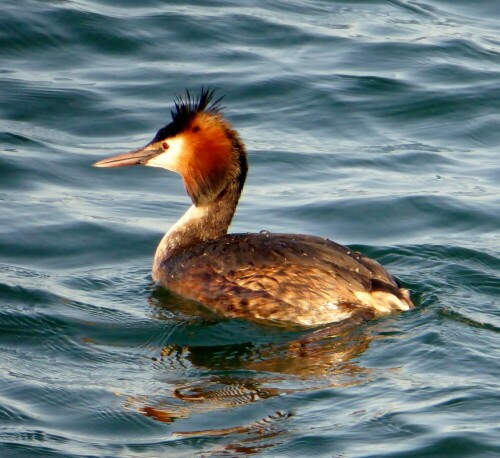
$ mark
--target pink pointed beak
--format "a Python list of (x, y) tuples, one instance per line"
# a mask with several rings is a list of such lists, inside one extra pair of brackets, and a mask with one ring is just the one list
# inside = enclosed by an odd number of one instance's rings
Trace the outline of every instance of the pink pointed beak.
[(121, 167), (135, 165), (143, 165), (147, 163), (147, 161), (163, 152), (161, 149), (154, 148), (151, 144), (146, 145), (146, 146), (130, 152), (116, 155), (106, 158), (92, 164), (93, 167)]

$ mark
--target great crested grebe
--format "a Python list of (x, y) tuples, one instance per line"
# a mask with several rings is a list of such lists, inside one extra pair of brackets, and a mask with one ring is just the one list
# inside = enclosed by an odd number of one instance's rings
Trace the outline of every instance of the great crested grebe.
[(202, 89), (200, 96), (192, 98), (187, 90), (185, 96), (176, 98), (171, 122), (159, 130), (151, 142), (145, 146), (129, 153), (121, 154), (96, 162), (94, 167), (117, 167), (142, 164), (147, 166), (160, 167), (180, 174), (193, 205), (164, 236), (156, 250), (152, 272), (153, 279), (177, 294), (196, 301), (226, 317), (236, 317), (265, 322), (269, 324), (312, 326), (342, 321), (362, 310), (375, 317), (400, 310), (408, 310), (414, 307), (409, 294), (379, 263), (330, 240), (314, 236), (263, 232), (259, 233), (227, 234), (244, 185), (248, 170), (247, 157), (244, 145), (238, 134), (221, 114), (220, 99), (214, 100), (214, 90)]

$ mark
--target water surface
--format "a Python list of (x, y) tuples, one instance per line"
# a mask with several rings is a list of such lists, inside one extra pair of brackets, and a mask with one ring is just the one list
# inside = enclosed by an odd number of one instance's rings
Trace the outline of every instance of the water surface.
[[(272, 456), (422, 457), (499, 456), (500, 213), (499, 209), (500, 5), (496, 0), (354, 1), (254, 2), (252, 6), (234, 2), (97, 1), (6, 1), (2, 2), (0, 24), (0, 455), (33, 457)], [(302, 232), (331, 238), (376, 258), (414, 292), (416, 310), (374, 321), (301, 332), (259, 326), (236, 320), (220, 320), (153, 286), (150, 275), (152, 256), (160, 237), (190, 205), (179, 177), (161, 170), (141, 168), (98, 170), (89, 165), (107, 155), (132, 149), (149, 141), (159, 127), (168, 122), (173, 97), (188, 88), (194, 91), (206, 84), (225, 94), (225, 113), (248, 144), (250, 176), (231, 230)]]

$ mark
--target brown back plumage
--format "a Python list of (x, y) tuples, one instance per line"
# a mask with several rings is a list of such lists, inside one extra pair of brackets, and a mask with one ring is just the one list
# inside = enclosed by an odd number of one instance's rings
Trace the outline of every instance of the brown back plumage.
[[(169, 259), (162, 264), (160, 281), (174, 291), (182, 295), (198, 301), (225, 316), (235, 317), (287, 324), (316, 325), (343, 320), (350, 317), (356, 308), (363, 307), (373, 310), (373, 315), (389, 313), (395, 309), (407, 309), (413, 306), (405, 291), (400, 289), (393, 277), (378, 263), (330, 240), (312, 236), (302, 235), (261, 233), (227, 235), (193, 247)], [(379, 301), (383, 297), (387, 306), (380, 306)]]

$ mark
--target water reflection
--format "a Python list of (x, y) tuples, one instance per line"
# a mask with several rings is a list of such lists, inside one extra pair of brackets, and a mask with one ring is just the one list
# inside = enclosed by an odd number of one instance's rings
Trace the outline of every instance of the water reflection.
[[(295, 334), (294, 338), (285, 341), (256, 343), (229, 343), (225, 345), (184, 345), (173, 343), (162, 348), (158, 356), (152, 357), (156, 372), (165, 375), (165, 392), (152, 398), (130, 399), (126, 404), (144, 415), (164, 423), (171, 423), (200, 415), (207, 416), (206, 424), (211, 424), (209, 413), (220, 411), (228, 412), (284, 395), (332, 387), (347, 386), (361, 383), (369, 377), (370, 371), (351, 361), (369, 347), (370, 339), (363, 331), (362, 323), (369, 317), (360, 312), (349, 321)], [(268, 406), (263, 405), (264, 416), (246, 423), (234, 425), (229, 420), (227, 426), (179, 431), (173, 434), (178, 437), (206, 437), (223, 436), (238, 440), (224, 445), (225, 452), (249, 454), (280, 442), (280, 436), (287, 431), (287, 422), (293, 415), (293, 411), (276, 409), (275, 402), (270, 413)], [(216, 320), (215, 316), (195, 304), (162, 293), (159, 298), (157, 294), (151, 297), (152, 312), (156, 318), (168, 320), (190, 320), (200, 322), (200, 311), (204, 320)]]

